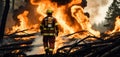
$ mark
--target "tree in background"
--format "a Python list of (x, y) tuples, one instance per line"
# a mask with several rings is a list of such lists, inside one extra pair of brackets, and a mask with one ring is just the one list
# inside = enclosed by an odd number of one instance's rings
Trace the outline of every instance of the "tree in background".
[(4, 1), (2, 0), (0, 0), (0, 23), (1, 21), (2, 15), (3, 13)]
[(113, 2), (109, 8), (107, 14), (108, 15), (104, 18), (108, 21), (108, 24), (104, 25), (107, 27), (112, 30), (115, 24), (114, 25), (116, 17), (119, 16), (120, 16), (120, 0), (113, 0)]
[(4, 11), (2, 17), (0, 28), (0, 42), (1, 44), (4, 36), (5, 27), (7, 18), (7, 17), (9, 10), (10, 4), (9, 6), (10, 0), (5, 0), (5, 6)]

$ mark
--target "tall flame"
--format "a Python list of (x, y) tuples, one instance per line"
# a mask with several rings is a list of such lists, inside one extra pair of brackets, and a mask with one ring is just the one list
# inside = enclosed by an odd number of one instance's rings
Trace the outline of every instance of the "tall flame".
[(19, 29), (24, 30), (29, 28), (28, 24), (28, 20), (27, 16), (29, 12), (28, 11), (24, 11), (23, 13), (17, 16), (17, 17), (20, 21), (20, 24)]
[(18, 15), (17, 18), (19, 19), (20, 23), (19, 27), (18, 25), (13, 26), (12, 28), (13, 30), (8, 33), (8, 34), (12, 33), (16, 31), (20, 31), (25, 30), (29, 28), (30, 28), (28, 24), (28, 17), (26, 16), (30, 13), (28, 11), (24, 11), (24, 12)]
[[(39, 31), (39, 30), (37, 30), (38, 26), (39, 26), (38, 24), (34, 24), (34, 25), (32, 25), (29, 23), (29, 18), (28, 18), (29, 11), (25, 10), (23, 13), (20, 14), (17, 17), (19, 19), (20, 22), (20, 25), (16, 25), (12, 27), (12, 31), (8, 32), (9, 35), (10, 33), (16, 32), (16, 31), (24, 31), (25, 33), (33, 33)], [(22, 33), (18, 33), (18, 34), (22, 34)], [(33, 28), (34, 28), (34, 29)], [(25, 31), (24, 30), (25, 30)], [(24, 33), (23, 34), (24, 34)]]

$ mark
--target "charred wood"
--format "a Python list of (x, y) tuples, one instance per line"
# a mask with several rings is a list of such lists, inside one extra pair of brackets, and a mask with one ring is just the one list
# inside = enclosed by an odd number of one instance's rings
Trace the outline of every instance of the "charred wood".
[(14, 43), (1, 45), (0, 48), (5, 47), (15, 46), (25, 44), (30, 44), (35, 40), (33, 39), (32, 39), (28, 41), (23, 41), (21, 42), (17, 41), (19, 42), (14, 42)]
[(8, 13), (9, 12), (10, 4), (10, 0), (5, 0), (5, 6), (2, 18), (0, 26), (0, 43), (2, 43), (4, 35), (6, 22)]
[[(23, 55), (26, 57), (115, 57), (113, 56), (118, 57), (120, 57), (120, 44), (119, 46), (120, 40), (120, 35), (119, 33), (115, 33), (115, 34), (108, 35), (103, 37), (103, 36), (99, 38), (94, 36), (95, 35), (91, 36), (88, 36), (84, 38), (80, 39), (76, 41), (74, 41), (76, 42), (70, 45), (67, 45), (62, 47), (57, 50), (56, 54), (50, 55), (43, 54), (37, 55), (31, 55), (27, 56)], [(34, 47), (38, 47), (41, 45), (31, 45), (26, 43), (24, 43), (28, 45), (24, 46), (20, 46), (21, 44), (25, 44), (23, 43), (16, 43), (18, 45), (15, 45), (15, 43), (14, 44), (8, 45), (4, 46), (6, 45), (1, 46), (0, 49), (1, 50), (5, 51), (9, 51), (10, 50), (9, 54), (10, 52), (11, 54), (11, 51), (19, 49), (20, 50), (22, 50), (21, 53), (19, 53), (20, 56), (22, 53), (22, 51), (24, 51), (29, 48)], [(92, 38), (97, 39), (93, 41), (93, 40), (89, 42), (87, 42), (89, 38), (90, 39)], [(14, 46), (16, 47), (11, 47), (11, 49), (10, 46)], [(67, 36), (67, 37), (71, 35), (71, 34)], [(5, 48), (8, 47), (9, 47), (9, 48)], [(13, 54), (16, 55), (17, 55), (17, 54)]]

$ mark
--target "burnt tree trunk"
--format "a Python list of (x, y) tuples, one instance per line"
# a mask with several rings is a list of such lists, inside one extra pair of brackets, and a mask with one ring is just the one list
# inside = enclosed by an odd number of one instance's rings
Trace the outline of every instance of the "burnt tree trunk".
[(5, 27), (7, 18), (7, 17), (9, 10), (10, 4), (9, 6), (10, 0), (5, 0), (5, 6), (4, 11), (2, 17), (0, 29), (0, 42), (1, 44), (4, 36)]
[(15, 3), (14, 5), (15, 1), (16, 0), (12, 0), (12, 12), (14, 11), (14, 7)]

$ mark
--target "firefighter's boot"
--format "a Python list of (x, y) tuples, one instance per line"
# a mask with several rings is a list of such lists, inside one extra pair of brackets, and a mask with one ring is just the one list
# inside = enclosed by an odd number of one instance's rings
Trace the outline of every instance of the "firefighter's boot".
[(50, 48), (49, 50), (49, 54), (52, 55), (53, 53), (53, 49)]
[(45, 51), (46, 55), (49, 55), (49, 48), (47, 47), (46, 46)]

